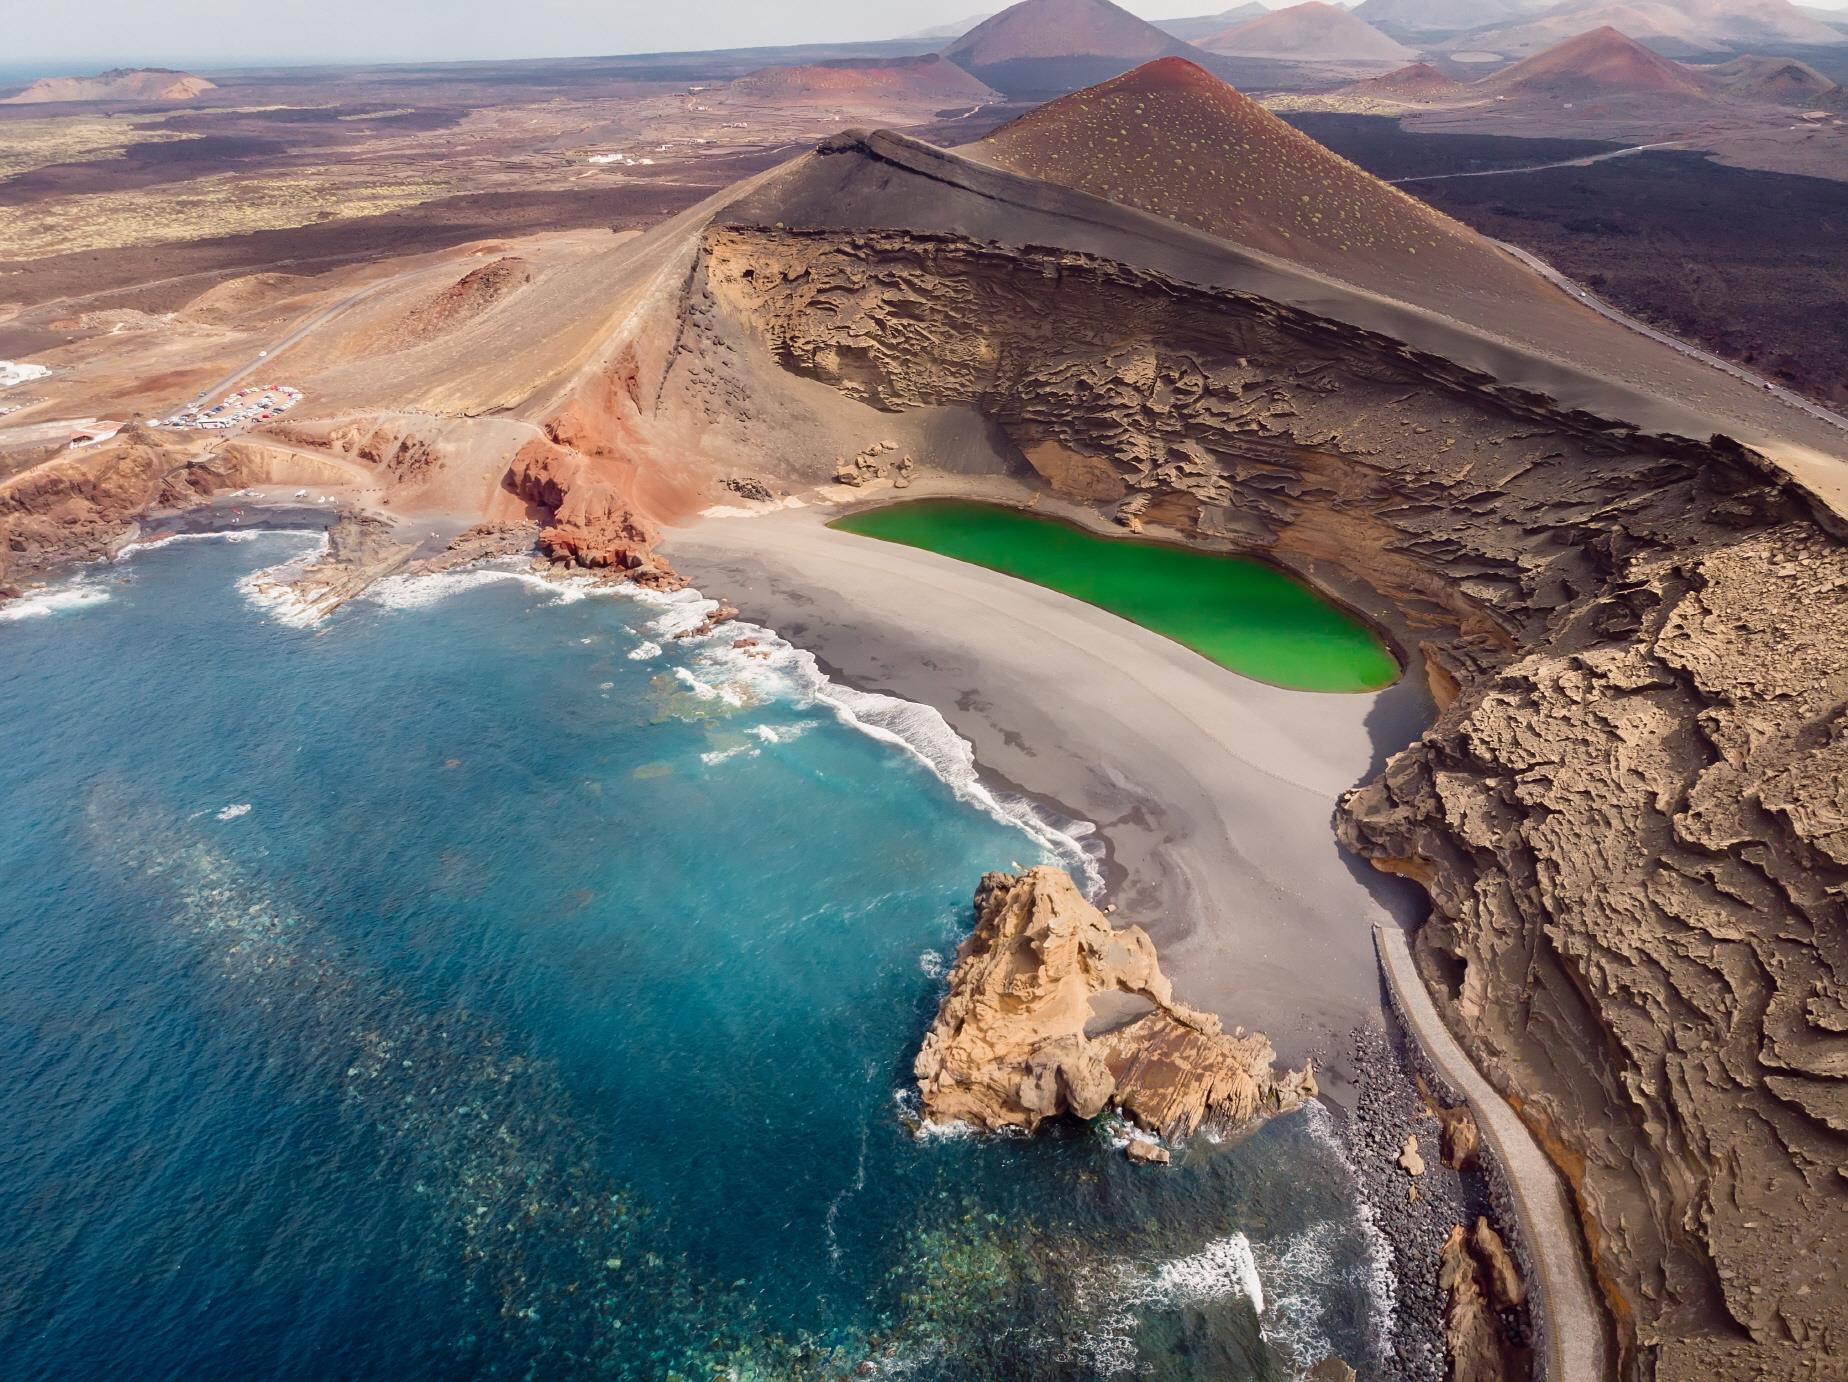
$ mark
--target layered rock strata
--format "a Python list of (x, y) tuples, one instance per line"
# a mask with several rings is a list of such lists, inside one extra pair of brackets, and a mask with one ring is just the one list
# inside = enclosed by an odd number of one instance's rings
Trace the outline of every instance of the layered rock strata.
[(1114, 928), (1062, 871), (1038, 867), (1018, 876), (992, 872), (983, 879), (975, 898), (976, 926), (959, 950), (939, 1012), (923, 1042), (914, 1066), (926, 1118), (936, 1122), (964, 1122), (987, 1130), (1034, 1129), (1044, 1120), (1067, 1114), (1088, 1120), (1114, 1106), (1144, 1128), (1171, 1140), (1186, 1138), (1208, 1120), (1230, 1129), (1296, 1106), (1316, 1093), (1311, 1071), (1277, 1074), (1272, 1044), (1259, 1034), (1225, 1034), (1217, 1018), (1176, 1003), (1151, 940), (1140, 927)]
[(1733, 441), (1660, 435), (1584, 412), (1381, 334), (1247, 293), (1195, 284), (1065, 249), (1001, 246), (956, 235), (738, 224), (711, 228), (687, 295), (688, 346), (713, 319), (740, 323), (787, 369), (884, 410), (961, 404), (993, 420), (1054, 489), (1132, 521), (1263, 553), (1367, 587), (1397, 610), (1444, 713), (1434, 729), (1345, 805), (1339, 831), (1351, 848), (1423, 884), (1434, 901), (1419, 953), (1446, 1017), (1570, 1180), (1629, 1378), (1810, 1376), (1814, 1359), (1848, 1347), (1848, 1279), (1833, 1243), (1848, 1240), (1848, 1008), (1843, 997), (1848, 893), (1848, 552), (1841, 521), (1775, 466)]

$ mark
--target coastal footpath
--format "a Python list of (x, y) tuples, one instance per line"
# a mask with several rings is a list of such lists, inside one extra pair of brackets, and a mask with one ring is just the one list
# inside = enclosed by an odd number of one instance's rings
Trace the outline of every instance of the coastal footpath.
[(1540, 1375), (1549, 1382), (1573, 1382), (1610, 1376), (1611, 1362), (1603, 1316), (1568, 1196), (1559, 1176), (1517, 1114), (1480, 1074), (1444, 1024), (1414, 964), (1405, 931), (1393, 926), (1375, 926), (1376, 947), (1395, 1009), (1436, 1076), (1466, 1102), (1489, 1149), (1500, 1192), (1508, 1202), (1519, 1228), (1517, 1250), (1536, 1297), (1529, 1303), (1536, 1323)]

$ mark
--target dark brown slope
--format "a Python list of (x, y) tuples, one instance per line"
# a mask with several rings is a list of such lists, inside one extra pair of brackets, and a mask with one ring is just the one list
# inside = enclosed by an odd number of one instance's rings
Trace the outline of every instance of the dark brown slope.
[(1495, 322), (1508, 305), (1557, 294), (1474, 232), (1342, 159), (1201, 68), (1180, 59), (1162, 59), (1109, 82), (1040, 107), (970, 147), (969, 153), (1017, 173), (1081, 190), (1161, 215), (1373, 291), (1475, 321)]
[(1310, 1), (1248, 21), (1199, 42), (1210, 53), (1301, 61), (1409, 61), (1417, 54), (1341, 6), (1317, 0)]
[(1014, 95), (1062, 91), (1112, 77), (1137, 65), (1162, 56), (1195, 54), (1188, 45), (1107, 0), (1024, 0), (980, 25), (944, 50), (944, 56), (991, 86)]
[(1605, 27), (1580, 35), (1521, 62), (1476, 84), (1477, 89), (1504, 95), (1532, 95), (1553, 98), (1579, 98), (1626, 94), (1678, 95), (1704, 99), (1709, 94), (1697, 75), (1687, 68), (1650, 50), (1615, 28)]

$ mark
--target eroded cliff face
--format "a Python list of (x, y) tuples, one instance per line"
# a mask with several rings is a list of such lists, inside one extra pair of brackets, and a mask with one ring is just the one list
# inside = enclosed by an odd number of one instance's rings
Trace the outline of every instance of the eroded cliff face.
[(689, 288), (689, 332), (716, 314), (743, 325), (788, 369), (885, 409), (961, 403), (993, 418), (1054, 488), (1134, 522), (1225, 541), (1366, 584), (1403, 612), (1445, 713), (1429, 733), (1347, 803), (1339, 829), (1350, 847), (1427, 887), (1434, 909), (1420, 946), (1429, 979), (1459, 1035), (1542, 1137), (1575, 1190), (1629, 1378), (1810, 1377), (1848, 1346), (1848, 1287), (1837, 1246), (1847, 1240), (1848, 1016), (1842, 989), (1848, 921), (1848, 553), (1839, 522), (1759, 457), (1730, 443), (1644, 435), (1354, 327), (1232, 291), (1205, 289), (1068, 251), (1006, 248), (945, 236), (714, 227)]
[[(1659, 1378), (1754, 1376), (1822, 1376), (1804, 1365), (1840, 1354), (1848, 1283), (1841, 1263), (1843, 1130), (1848, 1130), (1845, 889), (1848, 875), (1848, 548), (1804, 524), (1737, 536), (1689, 560), (1641, 560), (1548, 646), (1474, 687), (1432, 733), (1350, 801), (1343, 836), (1358, 849), (1414, 873), (1433, 895), (1433, 917), (1418, 938), (1421, 963), (1485, 1067), (1494, 1071), (1576, 1185), (1606, 1283), (1638, 1348), (1654, 1347)], [(1614, 607), (1643, 625), (1618, 641), (1594, 631)]]
[(68, 562), (99, 560), (112, 554), (137, 531), (137, 520), (152, 510), (181, 509), (209, 496), (260, 483), (301, 482), (348, 478), (295, 456), (279, 462), (260, 448), (236, 443), (214, 454), (202, 454), (195, 442), (131, 422), (109, 441), (61, 455), (0, 481), (0, 591), (43, 577)]
[(1316, 1092), (1310, 1071), (1278, 1074), (1272, 1044), (1260, 1034), (1225, 1033), (1218, 1018), (1176, 1002), (1150, 937), (1139, 927), (1115, 928), (1060, 870), (1041, 867), (1017, 876), (993, 872), (984, 878), (975, 898), (976, 924), (960, 950), (936, 1018), (914, 1063), (925, 1116), (937, 1122), (965, 1122), (988, 1130), (1035, 1129), (1043, 1120), (1069, 1114), (1087, 1120), (1114, 1106), (1149, 1131), (1174, 1140), (1189, 1137), (1209, 1118), (1228, 1130), (1297, 1106)]

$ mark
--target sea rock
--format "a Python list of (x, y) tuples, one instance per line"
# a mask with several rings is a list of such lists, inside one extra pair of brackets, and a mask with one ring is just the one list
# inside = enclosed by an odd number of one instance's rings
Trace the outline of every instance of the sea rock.
[(1034, 1129), (1044, 1120), (1068, 1114), (1089, 1119), (1114, 1106), (1143, 1127), (1173, 1141), (1190, 1136), (1208, 1117), (1232, 1127), (1298, 1105), (1316, 1093), (1311, 1071), (1276, 1074), (1274, 1049), (1261, 1034), (1227, 1036), (1216, 1018), (1176, 1002), (1148, 934), (1138, 927), (1114, 928), (1062, 871), (1042, 866), (1020, 875), (989, 873), (975, 895), (976, 927), (959, 950), (946, 993), (914, 1064), (925, 1116), (935, 1122), (964, 1122), (986, 1129)]
[(1357, 1375), (1354, 1369), (1340, 1359), (1331, 1356), (1318, 1362), (1308, 1373), (1308, 1382), (1357, 1382)]
[(405, 573), (414, 576), (440, 574), (472, 563), (503, 557), (526, 555), (536, 551), (539, 527), (536, 523), (482, 523), (469, 528), (454, 539), (437, 555), (414, 562)]
[[(592, 571), (658, 577), (669, 569), (654, 552), (660, 532), (631, 502), (618, 480), (627, 474), (608, 454), (588, 455), (556, 439), (534, 439), (516, 453), (504, 483), (511, 491), (551, 517), (538, 533), (538, 550), (553, 562)], [(594, 443), (579, 418), (574, 431), (555, 421), (553, 431), (588, 447)]]
[(1171, 1163), (1173, 1157), (1167, 1149), (1157, 1144), (1132, 1138), (1125, 1149), (1126, 1155), (1130, 1161), (1142, 1164), (1157, 1164), (1166, 1165)]

